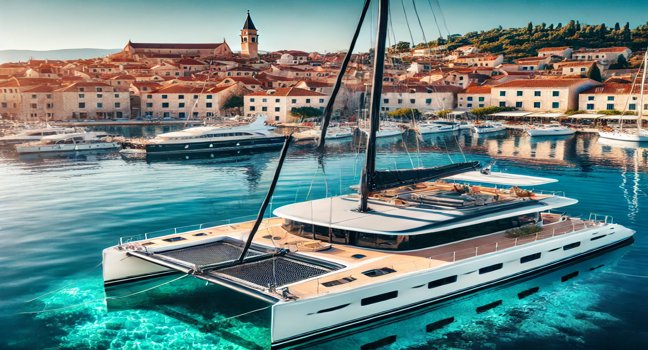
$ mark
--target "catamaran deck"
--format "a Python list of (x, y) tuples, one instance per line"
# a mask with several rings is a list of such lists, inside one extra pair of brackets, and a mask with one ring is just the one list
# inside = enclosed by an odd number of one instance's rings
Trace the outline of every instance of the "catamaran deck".
[[(597, 222), (564, 217), (557, 214), (542, 214), (545, 224), (540, 232), (514, 239), (503, 232), (416, 251), (392, 252), (372, 250), (346, 245), (332, 244), (330, 248), (322, 251), (305, 251), (299, 248), (317, 246), (318, 242), (291, 234), (282, 227), (283, 220), (279, 218), (265, 219), (254, 240), (253, 248), (249, 253), (245, 264), (218, 268), (237, 259), (241, 251), (242, 243), (254, 222), (248, 222), (210, 228), (141, 241), (126, 247), (130, 255), (186, 273), (191, 273), (210, 282), (225, 281), (279, 299), (285, 297), (275, 290), (288, 286), (291, 297), (306, 298), (326, 293), (333, 293), (370, 284), (376, 281), (376, 273), (382, 279), (394, 278), (404, 274), (441, 266), (453, 262), (549, 238), (574, 232), (601, 224)], [(283, 248), (290, 249), (290, 253), (253, 261), (267, 254), (272, 254)]]

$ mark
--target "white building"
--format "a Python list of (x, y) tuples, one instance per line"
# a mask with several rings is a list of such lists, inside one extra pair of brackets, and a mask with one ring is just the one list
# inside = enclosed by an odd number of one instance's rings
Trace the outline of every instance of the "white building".
[[(604, 83), (603, 85), (597, 86), (584, 91), (579, 96), (579, 109), (589, 112), (594, 112), (604, 110), (628, 111), (637, 113), (639, 109), (639, 95), (640, 85), (635, 86), (632, 94), (630, 94), (632, 87), (632, 83)], [(644, 97), (644, 115), (648, 115), (648, 98)], [(646, 90), (648, 90), (648, 86), (645, 86)]]
[(491, 92), (492, 86), (486, 85), (474, 85), (468, 87), (462, 91), (457, 95), (457, 109), (468, 110), (476, 108), (480, 108), (487, 107), (491, 105)]
[(142, 114), (146, 116), (166, 118), (198, 118), (220, 116), (222, 107), (229, 97), (233, 95), (241, 95), (247, 91), (238, 84), (234, 84), (227, 86), (204, 87), (175, 84), (156, 89), (158, 90), (140, 94)]
[(562, 47), (548, 47), (542, 48), (538, 50), (538, 56), (541, 57), (548, 57), (557, 56), (562, 57), (567, 59), (571, 58), (572, 52), (573, 54), (573, 49), (569, 47), (564, 46)]
[(456, 86), (438, 85), (431, 85), (427, 86), (417, 85), (392, 85), (388, 86), (383, 86), (381, 110), (386, 113), (401, 108), (408, 108), (417, 109), (423, 113), (449, 109), (453, 109), (456, 105), (456, 96), (462, 89)]
[(528, 79), (510, 81), (493, 87), (491, 91), (491, 104), (495, 106), (506, 107), (514, 107), (521, 110), (538, 112), (543, 111), (565, 112), (565, 111), (578, 109), (578, 96), (581, 92), (601, 84), (590, 79)]
[(284, 123), (296, 121), (297, 117), (291, 114), (292, 108), (307, 107), (311, 107), (319, 109), (323, 111), (328, 101), (329, 97), (321, 93), (304, 89), (293, 87), (287, 88), (280, 88), (250, 93), (244, 96), (244, 113), (246, 116), (265, 115), (269, 123)]
[(462, 56), (456, 58), (455, 62), (459, 64), (464, 64), (469, 66), (486, 67), (496, 67), (503, 63), (504, 56), (500, 54), (499, 55), (482, 53), (484, 54), (477, 53), (479, 54), (473, 54)]
[(620, 55), (623, 55), (627, 61), (632, 53), (632, 52), (629, 48), (625, 47), (608, 47), (610, 48), (588, 49), (583, 49), (573, 52), (572, 57), (575, 60), (579, 60), (590, 61), (595, 60), (603, 65), (607, 66), (613, 64), (617, 62)]

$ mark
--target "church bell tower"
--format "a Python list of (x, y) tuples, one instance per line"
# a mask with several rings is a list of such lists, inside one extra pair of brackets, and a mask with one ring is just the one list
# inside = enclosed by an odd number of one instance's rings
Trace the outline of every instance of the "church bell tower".
[(252, 20), (249, 11), (247, 13), (247, 17), (240, 35), (241, 39), (241, 53), (242, 57), (252, 59), (258, 58), (258, 39), (257, 30)]

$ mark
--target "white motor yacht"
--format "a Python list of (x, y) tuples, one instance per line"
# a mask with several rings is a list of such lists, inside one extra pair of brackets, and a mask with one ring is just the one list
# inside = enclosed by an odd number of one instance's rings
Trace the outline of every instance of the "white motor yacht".
[[(353, 137), (353, 129), (346, 127), (338, 126), (328, 127), (326, 134), (326, 139), (332, 140), (335, 139), (348, 139)], [(296, 140), (304, 141), (319, 140), (321, 133), (321, 129), (316, 128), (300, 132), (293, 135)]]
[(530, 127), (525, 129), (525, 132), (530, 136), (560, 136), (571, 135), (575, 133), (575, 130), (569, 127), (561, 125), (560, 123), (552, 123), (547, 125), (538, 125)]
[(16, 150), (19, 154), (38, 153), (65, 152), (71, 152), (95, 150), (117, 149), (121, 147), (120, 143), (107, 139), (111, 136), (104, 132), (86, 132), (82, 133), (74, 133), (45, 136), (40, 141), (15, 145)]
[(452, 132), (460, 130), (460, 126), (455, 123), (446, 123), (428, 122), (420, 123), (416, 128), (419, 134), (423, 135), (428, 134), (432, 134)]
[(260, 116), (253, 122), (244, 126), (225, 127), (207, 126), (193, 127), (178, 131), (161, 134), (150, 140), (146, 146), (147, 155), (157, 155), (180, 154), (203, 152), (226, 152), (259, 149), (279, 148), (283, 143), (285, 136), (272, 132), (273, 128), (265, 125), (265, 116)]
[(478, 134), (483, 134), (494, 133), (504, 131), (506, 130), (506, 128), (502, 123), (498, 122), (493, 122), (489, 121), (484, 123), (474, 125), (473, 130), (474, 133), (480, 135)]
[(48, 136), (69, 134), (78, 132), (75, 128), (57, 127), (46, 127), (48, 128), (26, 129), (16, 134), (12, 135), (7, 135), (0, 138), (0, 144), (16, 144), (41, 140), (44, 137)]

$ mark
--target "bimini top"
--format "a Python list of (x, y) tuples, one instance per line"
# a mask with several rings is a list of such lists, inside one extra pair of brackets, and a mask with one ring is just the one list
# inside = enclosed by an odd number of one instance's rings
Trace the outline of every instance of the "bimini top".
[(488, 193), (486, 188), (474, 189), (472, 193), (463, 192), (463, 189), (470, 190), (471, 186), (445, 184), (431, 184), (423, 190), (401, 191), (385, 191), (369, 198), (369, 212), (358, 212), (359, 196), (354, 194), (320, 199), (287, 205), (274, 210), (274, 215), (286, 219), (313, 225), (358, 232), (391, 235), (415, 235), (442, 231), (527, 214), (554, 209), (575, 204), (577, 200), (560, 196), (535, 194), (531, 197), (523, 197), (525, 192), (520, 190), (500, 191)]
[(484, 183), (497, 185), (526, 187), (531, 186), (537, 186), (556, 182), (559, 180), (548, 178), (511, 174), (500, 172), (492, 172), (488, 174), (484, 174), (479, 171), (471, 171), (447, 177), (445, 177), (446, 180), (457, 181), (464, 181), (476, 183)]

